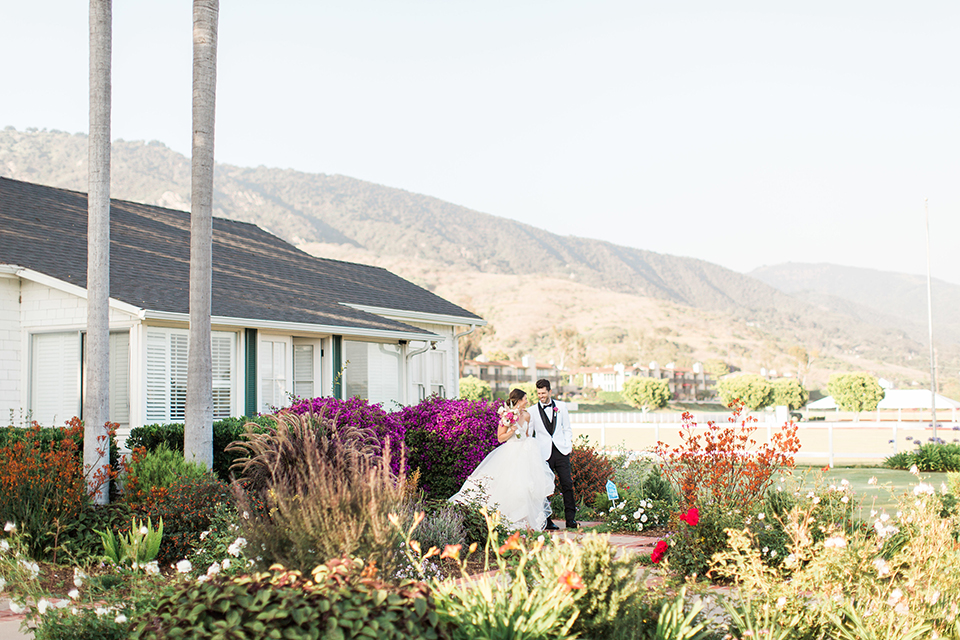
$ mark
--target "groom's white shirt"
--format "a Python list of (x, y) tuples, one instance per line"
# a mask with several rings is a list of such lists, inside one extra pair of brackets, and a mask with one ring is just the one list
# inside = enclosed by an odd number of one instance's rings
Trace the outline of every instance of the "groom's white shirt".
[[(556, 446), (559, 452), (568, 456), (572, 450), (572, 429), (566, 403), (554, 399), (554, 401), (558, 414), (555, 431), (552, 438), (544, 425), (540, 413), (539, 402), (535, 403), (529, 410), (537, 441), (544, 461), (550, 457), (552, 450), (552, 445)], [(551, 417), (551, 409), (545, 409), (548, 421)]]

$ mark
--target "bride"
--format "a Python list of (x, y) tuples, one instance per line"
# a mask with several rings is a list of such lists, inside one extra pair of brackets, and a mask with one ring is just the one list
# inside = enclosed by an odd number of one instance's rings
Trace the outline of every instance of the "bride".
[(543, 457), (533, 435), (529, 413), (525, 410), (529, 404), (524, 391), (515, 388), (510, 394), (506, 405), (498, 409), (501, 416), (497, 431), (497, 439), (502, 444), (490, 452), (466, 480), (458, 493), (450, 498), (451, 502), (484, 504), (491, 510), (499, 510), (505, 524), (512, 528), (544, 529), (551, 510), (547, 497), (554, 492), (554, 474)]

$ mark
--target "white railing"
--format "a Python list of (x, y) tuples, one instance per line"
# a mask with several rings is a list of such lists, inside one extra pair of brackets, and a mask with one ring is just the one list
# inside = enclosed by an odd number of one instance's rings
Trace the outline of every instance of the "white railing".
[[(898, 452), (912, 450), (918, 442), (929, 442), (933, 433), (930, 422), (879, 422), (875, 421), (843, 422), (810, 421), (798, 423), (798, 434), (802, 446), (796, 457), (798, 462), (814, 465), (859, 464), (878, 464), (885, 458)], [(602, 448), (620, 446), (633, 451), (651, 450), (659, 441), (673, 447), (681, 443), (680, 430), (682, 425), (679, 414), (645, 414), (639, 413), (570, 414), (575, 436), (586, 435)], [(753, 436), (757, 446), (770, 441), (774, 433), (783, 426), (773, 421), (773, 416), (760, 415)], [(942, 422), (938, 421), (937, 438), (947, 442), (960, 441), (960, 421)], [(707, 422), (711, 420), (721, 426), (726, 425), (729, 414), (697, 414), (694, 420), (697, 430), (705, 430)]]

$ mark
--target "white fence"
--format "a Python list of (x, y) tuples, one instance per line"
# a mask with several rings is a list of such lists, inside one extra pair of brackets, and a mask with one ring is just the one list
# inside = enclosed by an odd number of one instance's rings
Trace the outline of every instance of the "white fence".
[[(917, 442), (927, 442), (934, 434), (929, 422), (892, 421), (888, 422), (862, 420), (858, 422), (837, 422), (815, 421), (797, 423), (801, 448), (796, 457), (798, 463), (822, 466), (861, 464), (875, 465), (894, 453), (913, 449)], [(574, 436), (585, 435), (602, 448), (621, 446), (632, 451), (651, 450), (659, 441), (673, 447), (681, 443), (680, 431), (682, 427), (680, 414), (645, 414), (639, 413), (571, 413)], [(753, 438), (757, 447), (769, 441), (772, 435), (782, 427), (771, 414), (759, 414)], [(952, 421), (937, 422), (937, 437), (947, 442), (960, 441), (960, 422)], [(710, 419), (721, 426), (727, 424), (728, 414), (696, 414), (697, 430), (705, 430)]]

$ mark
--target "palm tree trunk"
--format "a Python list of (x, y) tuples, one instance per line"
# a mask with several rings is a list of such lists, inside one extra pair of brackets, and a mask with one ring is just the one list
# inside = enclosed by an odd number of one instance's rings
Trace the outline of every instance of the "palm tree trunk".
[(111, 120), (111, 77), (112, 11), (111, 0), (90, 0), (89, 13), (90, 44), (89, 73), (88, 202), (87, 312), (86, 357), (87, 368), (84, 410), (84, 465), (89, 487), (94, 491), (97, 503), (106, 504), (109, 496), (109, 487), (106, 473), (109, 462), (109, 437), (105, 426), (109, 419), (109, 300)]
[(219, 0), (194, 0), (193, 19), (194, 24), (192, 182), (191, 203), (190, 298), (190, 325), (187, 392), (185, 412), (184, 455), (187, 460), (199, 462), (210, 468), (213, 462), (212, 401), (211, 308), (212, 286), (212, 211), (218, 14)]

